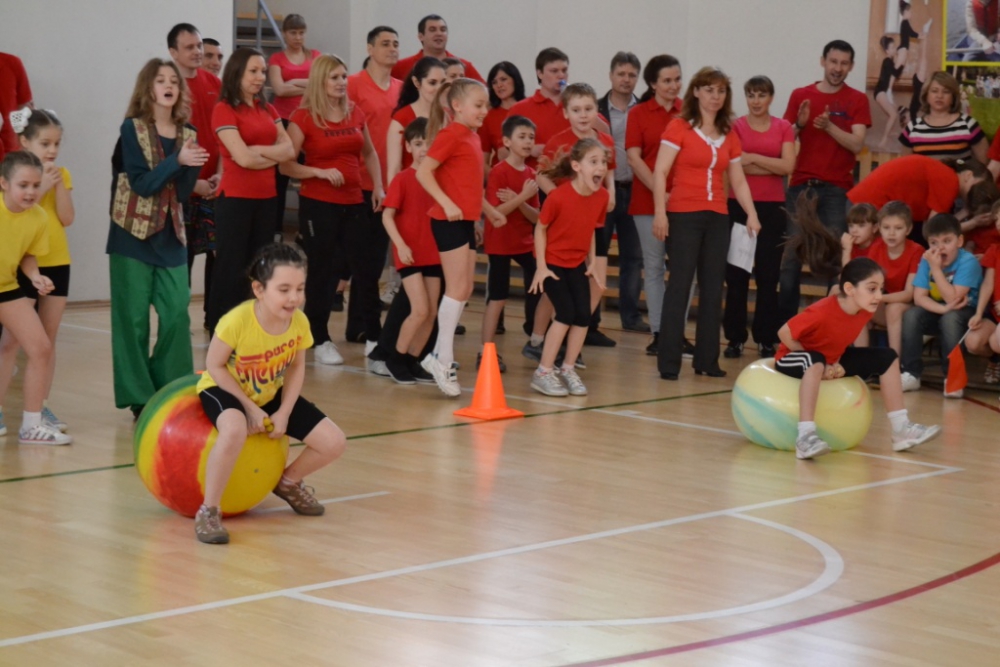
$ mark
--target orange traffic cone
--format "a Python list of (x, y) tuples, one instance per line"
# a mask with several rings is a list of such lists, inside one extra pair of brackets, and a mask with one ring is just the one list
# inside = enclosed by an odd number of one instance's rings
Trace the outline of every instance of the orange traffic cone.
[(525, 413), (509, 408), (506, 404), (497, 355), (494, 343), (485, 343), (472, 404), (470, 407), (456, 410), (453, 415), (485, 420), (492, 420), (523, 417)]

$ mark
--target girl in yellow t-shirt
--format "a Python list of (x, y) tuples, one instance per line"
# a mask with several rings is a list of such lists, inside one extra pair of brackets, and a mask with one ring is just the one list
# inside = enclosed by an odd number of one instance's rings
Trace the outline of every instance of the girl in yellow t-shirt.
[[(11, 336), (22, 343), (28, 359), (24, 382), (24, 413), (18, 441), (23, 444), (68, 445), (72, 439), (44, 421), (41, 413), (44, 399), (49, 389), (54, 361), (51, 342), (32, 304), (18, 284), (17, 271), (19, 267), (31, 282), (33, 288), (43, 295), (53, 291), (53, 281), (40, 273), (35, 257), (49, 253), (46, 213), (37, 204), (43, 178), (43, 165), (35, 155), (26, 151), (9, 152), (0, 165), (0, 187), (4, 191), (0, 203), (0, 320), (4, 337)], [(0, 406), (0, 436), (7, 434)], [(0, 389), (0, 403), (8, 389), (5, 383)]]
[[(38, 157), (43, 167), (41, 186), (38, 204), (48, 215), (47, 223), (49, 252), (36, 258), (40, 273), (50, 279), (54, 287), (50, 293), (40, 295), (23, 271), (18, 271), (18, 283), (26, 298), (38, 302), (38, 315), (54, 350), (58, 331), (67, 300), (70, 274), (70, 257), (68, 243), (64, 228), (72, 224), (75, 214), (71, 193), (72, 183), (70, 173), (66, 168), (56, 166), (63, 130), (60, 122), (53, 112), (39, 109), (33, 110), (26, 108), (11, 114), (11, 124), (18, 134), (22, 148)], [(6, 331), (0, 339), (0, 390), (4, 393), (11, 380), (20, 343)], [(47, 395), (42, 410), (43, 421), (64, 433), (68, 425), (56, 416), (48, 406)], [(50, 374), (49, 387), (54, 378)], [(51, 367), (54, 374), (54, 359)]]
[(220, 433), (207, 462), (204, 503), (195, 517), (196, 538), (205, 543), (228, 544), (229, 534), (221, 524), (219, 505), (221, 497), (247, 436), (267, 431), (274, 440), (286, 434), (305, 443), (306, 449), (287, 467), (273, 493), (286, 500), (297, 514), (318, 516), (325, 510), (303, 483), (303, 478), (334, 461), (347, 447), (344, 432), (313, 404), (300, 396), (305, 370), (305, 351), (314, 344), (309, 323), (302, 310), (306, 277), (306, 258), (296, 247), (275, 242), (259, 250), (249, 271), (255, 298), (232, 309), (220, 319), (206, 355), (206, 370), (197, 387), (204, 411)]

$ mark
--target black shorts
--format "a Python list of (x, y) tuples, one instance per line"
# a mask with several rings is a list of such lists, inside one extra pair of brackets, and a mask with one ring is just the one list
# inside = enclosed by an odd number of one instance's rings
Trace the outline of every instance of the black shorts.
[(457, 249), (467, 245), (470, 249), (476, 250), (475, 222), (467, 220), (453, 221), (431, 219), (432, 232), (438, 248), (439, 252), (445, 252)]
[(8, 291), (0, 292), (0, 303), (4, 303), (14, 301), (26, 297), (22, 289), (19, 287)]
[(610, 236), (604, 233), (604, 228), (599, 228), (595, 230), (595, 255), (598, 257), (608, 257), (611, 240)]
[(443, 279), (443, 270), (440, 264), (424, 266), (406, 266), (397, 270), (401, 278), (405, 278), (412, 275), (421, 274), (425, 277), (434, 278), (434, 277)]
[[(68, 297), (68, 292), (70, 280), (70, 265), (58, 265), (60, 266), (39, 267), (39, 272), (44, 276), (48, 277), (54, 284), (54, 289), (47, 296)], [(39, 295), (29, 278), (18, 268), (17, 275), (18, 281), (20, 288), (26, 297), (32, 299), (37, 300)]]
[[(293, 407), (289, 418), (286, 432), (288, 436), (302, 442), (320, 422), (326, 419), (326, 415), (312, 403), (300, 396)], [(236, 397), (217, 386), (203, 390), (198, 394), (206, 415), (214, 426), (224, 410), (233, 409), (246, 414), (242, 404)], [(275, 397), (261, 408), (269, 415), (273, 415), (281, 406), (282, 391), (280, 388)]]
[[(838, 363), (845, 369), (845, 377), (857, 376), (865, 380), (880, 376), (886, 372), (898, 358), (895, 351), (889, 348), (866, 348), (850, 347), (844, 352)], [(792, 351), (775, 362), (775, 369), (783, 374), (796, 378), (801, 379), (808, 368), (815, 364), (826, 364), (825, 356), (820, 353), (812, 351)]]
[(555, 266), (550, 266), (551, 271), (557, 276), (559, 280), (545, 279), (543, 287), (544, 293), (548, 295), (555, 311), (555, 320), (563, 324), (580, 327), (588, 327), (591, 318), (590, 297), (590, 281), (586, 273), (586, 264), (582, 263), (574, 268), (567, 268)]
[(509, 297), (510, 285), (511, 261), (516, 261), (522, 270), (525, 289), (531, 286), (537, 266), (535, 258), (531, 252), (514, 255), (489, 254), (486, 301), (500, 301), (505, 300)]

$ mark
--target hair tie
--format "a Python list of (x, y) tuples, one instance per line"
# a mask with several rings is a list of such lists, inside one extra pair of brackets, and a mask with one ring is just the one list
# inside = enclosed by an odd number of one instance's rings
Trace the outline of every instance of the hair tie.
[(24, 108), (10, 112), (9, 118), (12, 128), (17, 135), (22, 134), (25, 129), (32, 114), (32, 110), (28, 107), (24, 107)]

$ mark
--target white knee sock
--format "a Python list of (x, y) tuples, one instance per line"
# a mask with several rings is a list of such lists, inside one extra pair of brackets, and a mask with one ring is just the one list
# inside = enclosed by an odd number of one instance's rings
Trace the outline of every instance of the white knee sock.
[(439, 329), (434, 352), (441, 364), (447, 369), (454, 360), (453, 344), (455, 333), (465, 302), (460, 302), (448, 296), (444, 296), (439, 306), (438, 313), (438, 323)]

